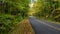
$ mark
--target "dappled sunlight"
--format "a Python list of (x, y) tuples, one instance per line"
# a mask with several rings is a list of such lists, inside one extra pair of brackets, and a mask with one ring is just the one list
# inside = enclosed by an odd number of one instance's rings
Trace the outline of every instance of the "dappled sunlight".
[[(36, 26), (37, 24), (39, 25), (37, 27), (40, 27), (41, 24), (40, 23), (44, 24), (45, 22), (44, 20), (46, 20), (47, 23), (45, 25), (49, 26), (49, 25), (47, 25), (48, 23), (51, 24), (52, 23), (53, 25), (55, 25), (54, 27), (54, 31), (56, 29), (60, 30), (59, 28), (55, 28), (56, 25), (56, 23), (57, 25), (60, 25), (60, 0), (0, 0), (0, 34), (8, 34), (9, 32), (13, 30), (14, 34), (18, 33), (21, 34), (22, 33), (22, 34), (34, 34), (34, 32), (32, 26), (31, 26), (31, 22), (35, 24), (36, 23)], [(46, 27), (42, 25), (43, 27), (42, 29)], [(20, 24), (18, 26), (15, 25)], [(38, 31), (40, 31), (40, 29), (38, 28), (39, 30)], [(15, 29), (15, 26), (16, 26), (16, 29)], [(60, 26), (57, 26), (57, 27), (60, 27)], [(24, 19), (26, 19), (25, 21)], [(39, 21), (38, 19), (40, 19)], [(21, 22), (22, 20), (23, 22)], [(37, 18), (37, 19), (34, 19)], [(54, 22), (54, 23), (51, 22)], [(38, 32), (41, 33), (41, 32)], [(34, 17), (32, 18), (32, 17)], [(35, 25), (34, 25), (36, 27)], [(20, 26), (22, 26), (20, 27)], [(20, 29), (20, 28), (22, 28)], [(24, 20), (24, 21), (23, 20)], [(30, 20), (30, 21), (29, 21)], [(53, 27), (52, 27), (53, 28)], [(49, 28), (48, 28), (49, 29)], [(14, 29), (15, 29), (15, 30)], [(16, 31), (15, 31), (16, 30)], [(56, 31), (55, 31), (56, 32)], [(60, 32), (60, 31), (59, 32)], [(23, 33), (24, 32), (24, 33)]]

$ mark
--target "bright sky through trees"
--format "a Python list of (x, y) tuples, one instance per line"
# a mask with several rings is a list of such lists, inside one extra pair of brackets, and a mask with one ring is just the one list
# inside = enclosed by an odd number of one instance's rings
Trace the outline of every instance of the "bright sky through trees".
[(36, 0), (31, 0), (30, 8), (31, 7), (32, 8), (34, 4), (34, 2), (38, 1)]

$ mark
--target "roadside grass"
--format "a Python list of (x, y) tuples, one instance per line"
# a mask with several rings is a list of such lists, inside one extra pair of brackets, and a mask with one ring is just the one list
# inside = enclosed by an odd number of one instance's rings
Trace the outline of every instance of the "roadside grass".
[(51, 22), (55, 24), (59, 24), (60, 26), (60, 22), (52, 21), (53, 20), (48, 20), (48, 22)]
[(8, 34), (35, 34), (35, 33), (29, 22), (29, 19), (24, 19), (21, 23), (17, 24), (14, 29), (9, 32)]
[(59, 24), (60, 26), (60, 22), (53, 21), (53, 17), (52, 19), (50, 18), (46, 18), (48, 19), (44, 18), (36, 17), (34, 18), (40, 19), (44, 21), (50, 22), (55, 24)]
[(60, 22), (57, 22), (53, 20), (53, 17), (52, 19), (48, 18), (49, 19), (42, 19), (52, 23), (57, 24), (59, 24), (60, 26)]

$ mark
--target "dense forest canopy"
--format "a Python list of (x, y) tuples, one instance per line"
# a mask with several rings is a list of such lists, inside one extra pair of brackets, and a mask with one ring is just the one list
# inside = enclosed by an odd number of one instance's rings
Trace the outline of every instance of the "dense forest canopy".
[(60, 0), (37, 0), (39, 1), (35, 2), (33, 9), (35, 9), (37, 11), (39, 11), (33, 15), (37, 16), (36, 17), (42, 18), (54, 21), (60, 22)]
[(27, 13), (29, 8), (29, 1), (31, 0), (0, 0), (0, 34), (7, 34), (10, 30), (14, 28), (14, 26), (26, 17), (27, 17)]
[(8, 34), (9, 31), (15, 28), (13, 27), (18, 23), (20, 22), (25, 18), (29, 16), (28, 13), (31, 13), (30, 17), (32, 15), (35, 17), (42, 19), (51, 20), (52, 21), (59, 22), (60, 24), (60, 0), (36, 0), (31, 3), (33, 3), (33, 7), (30, 8), (29, 5), (31, 0), (0, 0), (0, 34)]

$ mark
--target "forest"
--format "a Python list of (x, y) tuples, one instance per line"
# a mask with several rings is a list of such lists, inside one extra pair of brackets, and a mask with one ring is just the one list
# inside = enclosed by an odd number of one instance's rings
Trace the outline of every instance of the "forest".
[[(31, 0), (0, 0), (0, 34), (7, 34), (10, 30), (14, 29), (15, 25), (22, 21), (24, 19), (29, 17), (29, 13), (28, 15), (29, 11), (30, 13), (33, 12), (35, 12), (31, 15), (30, 16), (33, 16), (39, 19), (41, 19), (48, 20), (49, 22), (49, 20), (55, 22), (60, 23), (60, 0), (37, 0), (37, 2), (34, 2), (34, 4), (32, 8), (29, 7), (30, 1)], [(33, 10), (28, 10), (31, 9)]]
[(7, 34), (10, 30), (14, 28), (15, 25), (21, 21), (28, 16), (27, 14), (29, 7), (28, 3), (29, 5), (29, 0), (0, 0), (0, 34)]
[(60, 20), (60, 0), (39, 0), (36, 2), (35, 3), (33, 7), (33, 10), (37, 11), (35, 12), (37, 13), (33, 14), (34, 16), (40, 19), (42, 18), (43, 19), (55, 22), (58, 22), (59, 24)]

